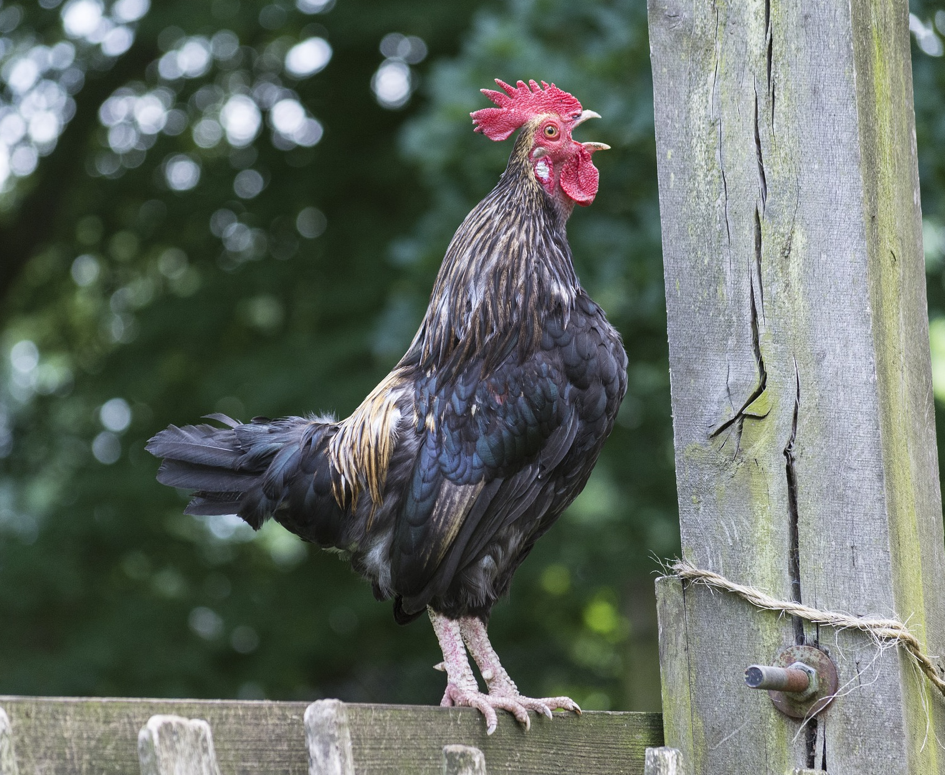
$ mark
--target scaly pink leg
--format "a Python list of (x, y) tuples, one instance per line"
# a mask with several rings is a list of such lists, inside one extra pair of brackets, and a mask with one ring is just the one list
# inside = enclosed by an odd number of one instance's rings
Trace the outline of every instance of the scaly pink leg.
[(519, 722), (528, 727), (529, 721), (526, 708), (519, 703), (509, 698), (480, 692), (468, 660), (460, 628), (460, 621), (451, 619), (428, 608), (429, 615), (445, 659), (441, 667), (447, 673), (448, 683), (441, 705), (447, 707), (453, 706), (474, 707), (482, 713), (487, 723), (487, 734), (492, 734), (497, 726), (497, 708), (506, 710), (513, 714)]
[[(454, 620), (427, 609), (444, 657), (441, 668), (447, 673), (448, 684), (440, 706), (465, 706), (477, 708), (484, 715), (487, 725), (487, 734), (492, 734), (497, 726), (496, 708), (506, 710), (528, 729), (531, 725), (527, 710), (536, 710), (551, 718), (551, 708), (559, 707), (580, 713), (580, 707), (567, 697), (546, 698), (539, 700), (523, 697), (502, 666), (488, 639), (484, 624), (473, 616)], [(489, 695), (480, 692), (467, 657), (467, 645), (489, 688)]]
[[(559, 708), (581, 714), (581, 710), (577, 703), (565, 696), (552, 697), (537, 699), (526, 697), (520, 694), (515, 684), (501, 664), (497, 654), (489, 641), (485, 624), (478, 617), (464, 617), (459, 620), (460, 632), (470, 654), (476, 663), (488, 687), (490, 697), (503, 698), (526, 710), (534, 710), (552, 719), (552, 709)], [(523, 722), (527, 729), (530, 725), (526, 711)], [(516, 719), (523, 720), (517, 712)]]

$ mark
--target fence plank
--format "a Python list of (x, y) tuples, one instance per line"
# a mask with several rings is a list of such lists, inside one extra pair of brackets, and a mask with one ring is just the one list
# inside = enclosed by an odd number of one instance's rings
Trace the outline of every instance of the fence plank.
[(2, 707), (0, 707), (0, 775), (18, 775), (18, 769), (14, 751), (13, 739), (11, 726), (9, 718)]
[[(442, 771), (442, 746), (447, 743), (474, 746), (484, 753), (490, 775), (559, 775), (563, 772), (585, 772), (603, 775), (610, 773), (643, 773), (645, 747), (662, 744), (658, 714), (586, 712), (580, 717), (573, 714), (555, 713), (553, 720), (532, 714), (531, 729), (527, 732), (510, 717), (501, 717), (497, 731), (489, 737), (478, 713), (469, 709), (411, 708), (400, 706), (348, 705), (353, 748), (360, 773), (395, 775), (406, 772), (439, 775)], [(646, 743), (647, 737), (658, 741)]]
[(0, 703), (9, 713), (15, 732), (14, 741), (21, 775), (125, 775), (139, 770), (137, 747), (138, 733), (152, 715), (166, 714), (205, 719), (212, 729), (220, 769), (228, 775), (237, 775), (262, 772), (308, 775), (308, 763), (303, 724), (306, 703), (116, 699), (0, 697)]
[(456, 745), (443, 746), (443, 775), (487, 775), (486, 762), (482, 751), (472, 746)]
[[(204, 719), (211, 725), (219, 769), (227, 775), (308, 775), (309, 761), (303, 718), (308, 704), (295, 702), (206, 701), (186, 700), (51, 698), (0, 696), (0, 704), (9, 714), (13, 726), (20, 775), (125, 775), (138, 770), (137, 733), (151, 715), (167, 714)], [(660, 714), (585, 712), (581, 717), (558, 712), (553, 720), (533, 716), (531, 730), (526, 732), (509, 716), (501, 713), (497, 732), (487, 737), (481, 715), (474, 709), (380, 705), (345, 704), (358, 775), (399, 775), (407, 771), (419, 775), (442, 775), (442, 746), (449, 744), (476, 746), (485, 754), (490, 775), (558, 775), (562, 772), (591, 772), (607, 775), (643, 772), (645, 747), (662, 745)]]
[[(780, 597), (824, 609), (904, 618), (933, 655), (945, 653), (945, 557), (933, 418), (906, 0), (726, 0), (649, 0), (677, 473), (683, 554), (692, 563)], [(661, 585), (661, 632), (679, 663), (663, 675), (677, 686), (663, 695), (667, 743), (682, 750), (692, 774), (782, 772), (830, 765), (830, 773), (940, 773), (945, 761), (934, 739), (945, 739), (945, 705), (896, 649), (880, 652), (867, 637), (755, 612), (741, 601), (676, 581)], [(779, 647), (804, 641), (828, 649), (838, 665), (843, 696), (806, 728), (774, 711), (766, 696), (743, 688), (740, 673), (749, 662), (768, 662)]]
[(188, 719), (172, 715), (155, 715), (150, 717), (138, 736), (138, 752), (141, 775), (221, 775), (216, 759), (210, 725), (202, 719)]

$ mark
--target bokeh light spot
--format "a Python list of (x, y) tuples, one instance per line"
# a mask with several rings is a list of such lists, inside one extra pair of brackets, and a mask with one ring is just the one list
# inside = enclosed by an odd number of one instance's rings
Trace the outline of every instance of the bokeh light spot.
[(119, 396), (104, 403), (99, 410), (99, 418), (104, 428), (115, 433), (119, 433), (127, 429), (131, 421), (131, 409), (127, 401)]
[(287, 53), (285, 59), (285, 66), (287, 71), (298, 79), (310, 76), (324, 69), (330, 61), (333, 52), (327, 41), (319, 37), (312, 37), (293, 46)]
[(329, 11), (335, 5), (335, 0), (296, 0), (296, 7), (304, 13), (309, 14), (323, 13)]
[(221, 636), (224, 628), (223, 619), (215, 612), (209, 608), (201, 606), (192, 609), (188, 617), (188, 624), (192, 631), (200, 637), (206, 640), (215, 640)]
[(263, 190), (265, 183), (263, 177), (258, 171), (251, 169), (247, 169), (238, 173), (234, 180), (234, 191), (241, 199), (250, 199), (255, 197)]
[(251, 627), (247, 625), (238, 625), (232, 632), (230, 638), (231, 647), (237, 652), (243, 654), (247, 654), (251, 653), (257, 649), (260, 643), (260, 638), (256, 631)]
[(211, 148), (216, 146), (222, 138), (224, 133), (222, 127), (219, 122), (211, 118), (205, 118), (196, 123), (192, 129), (192, 133), (195, 144), (202, 148)]
[(409, 98), (412, 84), (410, 69), (405, 63), (397, 60), (385, 60), (372, 78), (372, 88), (379, 103), (385, 108), (394, 109), (404, 106)]
[(183, 154), (177, 154), (170, 157), (165, 164), (165, 176), (168, 186), (172, 189), (178, 191), (185, 191), (194, 188), (199, 181), (201, 172), (200, 167), (191, 157)]
[(390, 33), (383, 38), (380, 45), (380, 51), (385, 57), (400, 59), (409, 64), (417, 64), (427, 56), (427, 47), (424, 41), (416, 36), (405, 36), (399, 33)]
[(103, 21), (103, 6), (100, 0), (70, 0), (63, 8), (61, 12), (64, 30), (68, 36), (75, 38), (84, 38), (91, 40), (98, 30)]
[(28, 373), (34, 370), (37, 366), (39, 362), (39, 351), (35, 343), (30, 340), (21, 340), (12, 347), (10, 353), (10, 359), (12, 367), (17, 371), (23, 373)]
[(224, 105), (220, 113), (220, 119), (225, 131), (228, 142), (235, 147), (242, 147), (252, 142), (258, 134), (262, 119), (259, 109), (254, 100), (244, 95), (238, 94), (230, 97)]
[(138, 20), (144, 16), (148, 11), (150, 7), (150, 0), (117, 0), (112, 7), (111, 12), (113, 17), (118, 21), (124, 23), (130, 23)]
[(99, 276), (101, 270), (98, 260), (93, 256), (88, 254), (84, 254), (77, 257), (72, 263), (70, 272), (73, 279), (76, 284), (81, 287), (86, 287), (95, 282)]
[(121, 458), (121, 444), (118, 436), (109, 431), (103, 431), (96, 436), (92, 443), (92, 452), (95, 458), (100, 462), (106, 465), (110, 465), (115, 463)]
[(124, 53), (130, 48), (134, 41), (134, 34), (132, 30), (125, 26), (117, 26), (107, 32), (103, 38), (101, 44), (102, 51), (106, 56), (113, 57), (117, 57)]
[(300, 235), (306, 238), (311, 239), (317, 238), (324, 232), (327, 225), (327, 220), (324, 214), (317, 207), (305, 207), (298, 215), (296, 221), (296, 227)]

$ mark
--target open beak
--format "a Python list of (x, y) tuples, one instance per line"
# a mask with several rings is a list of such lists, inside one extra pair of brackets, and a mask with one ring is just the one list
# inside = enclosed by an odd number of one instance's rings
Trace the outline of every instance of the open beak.
[[(601, 118), (600, 114), (591, 110), (584, 110), (573, 122), (571, 126), (572, 130), (587, 120), (593, 118)], [(610, 146), (604, 143), (596, 142), (585, 142), (580, 144), (591, 153), (597, 151), (610, 149)]]

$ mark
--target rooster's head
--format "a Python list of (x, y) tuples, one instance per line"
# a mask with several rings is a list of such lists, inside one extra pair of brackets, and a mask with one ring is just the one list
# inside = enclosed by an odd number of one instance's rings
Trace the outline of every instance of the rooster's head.
[(496, 141), (504, 140), (522, 126), (527, 134), (527, 155), (535, 179), (552, 198), (564, 195), (571, 202), (586, 206), (592, 202), (597, 192), (599, 174), (590, 157), (594, 151), (610, 148), (603, 143), (589, 142), (580, 143), (572, 139), (572, 130), (587, 119), (601, 117), (596, 112), (584, 109), (576, 98), (551, 84), (519, 81), (515, 87), (497, 79), (497, 83), (503, 91), (482, 89), (483, 93), (499, 107), (481, 109), (471, 114), (477, 131)]

